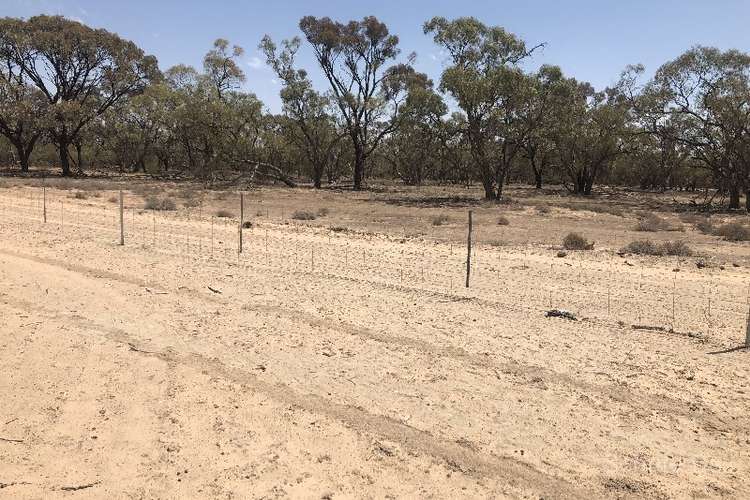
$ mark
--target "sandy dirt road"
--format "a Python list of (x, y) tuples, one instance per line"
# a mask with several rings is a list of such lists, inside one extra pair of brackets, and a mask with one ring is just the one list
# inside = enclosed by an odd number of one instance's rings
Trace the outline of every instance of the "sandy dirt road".
[[(464, 294), (404, 283), (402, 276), (370, 278), (366, 269), (358, 273), (314, 272), (250, 262), (192, 258), (139, 245), (117, 247), (112, 237), (76, 227), (57, 228), (4, 218), (0, 233), (0, 458), (0, 495), (12, 498), (74, 497), (79, 498), (339, 498), (426, 497), (593, 498), (745, 497), (750, 495), (748, 352), (728, 350), (735, 342), (729, 327), (692, 336), (660, 331), (634, 330), (593, 310), (585, 321), (572, 322), (546, 317), (534, 301), (524, 308), (487, 291)], [(652, 268), (639, 278), (657, 284), (664, 269)], [(336, 235), (353, 247), (363, 244), (360, 236)], [(283, 238), (289, 228), (268, 226), (271, 237)], [(553, 257), (525, 256), (543, 269)], [(377, 250), (393, 243), (376, 238), (366, 244)], [(302, 230), (302, 239), (326, 239), (317, 232)], [(731, 290), (734, 277), (716, 285)], [(527, 278), (530, 297), (536, 288), (533, 278)], [(699, 287), (685, 295), (701, 296)], [(523, 287), (523, 275), (512, 286)]]

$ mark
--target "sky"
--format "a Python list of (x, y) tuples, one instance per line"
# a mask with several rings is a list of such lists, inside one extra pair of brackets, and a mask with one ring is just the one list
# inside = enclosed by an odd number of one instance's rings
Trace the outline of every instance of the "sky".
[[(156, 56), (163, 70), (180, 63), (201, 67), (203, 56), (211, 47), (215, 38), (223, 38), (246, 49), (242, 62), (247, 78), (245, 88), (257, 95), (271, 112), (280, 111), (279, 84), (256, 46), (266, 33), (277, 41), (299, 35), (298, 21), (304, 15), (327, 16), (343, 22), (373, 14), (386, 24), (392, 33), (399, 36), (403, 59), (411, 52), (417, 52), (417, 69), (428, 74), (437, 83), (448, 60), (422, 29), (423, 23), (435, 15), (450, 18), (472, 15), (488, 25), (498, 25), (522, 38), (531, 46), (544, 42), (546, 46), (534, 56), (531, 65), (554, 64), (561, 66), (565, 74), (592, 83), (598, 90), (614, 83), (627, 64), (643, 63), (649, 73), (694, 45), (714, 46), (723, 49), (734, 48), (750, 52), (750, 0), (494, 0), (381, 0), (374, 2), (335, 0), (328, 1), (298, 0), (253, 1), (247, 0), (0, 0), (0, 16), (29, 17), (42, 13), (63, 15), (94, 27), (107, 29), (135, 42), (148, 53)], [(317, 71), (311, 52), (305, 47), (298, 57), (299, 65), (309, 71), (320, 91), (326, 89), (325, 82)]]

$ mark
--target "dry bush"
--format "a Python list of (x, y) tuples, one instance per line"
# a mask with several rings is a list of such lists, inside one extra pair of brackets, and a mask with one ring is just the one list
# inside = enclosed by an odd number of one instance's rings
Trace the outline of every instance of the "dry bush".
[(565, 202), (557, 203), (557, 206), (574, 211), (588, 211), (599, 214), (607, 214), (615, 216), (623, 217), (625, 216), (624, 211), (620, 207), (608, 204), (601, 204), (590, 202), (581, 202), (575, 203)]
[(191, 198), (186, 198), (188, 199), (184, 199), (182, 203), (185, 208), (193, 208), (199, 206), (201, 203), (201, 201), (197, 199)]
[(326, 207), (321, 207), (323, 208), (318, 209), (317, 214), (320, 217), (324, 217), (328, 215), (330, 213), (330, 209)]
[(234, 217), (234, 213), (229, 210), (223, 209), (219, 209), (221, 210), (216, 211), (215, 216), (221, 218), (232, 218)]
[(661, 244), (660, 247), (663, 255), (672, 256), (692, 256), (694, 253), (687, 243), (681, 240), (674, 241), (667, 241)]
[(174, 200), (168, 197), (161, 198), (156, 196), (148, 196), (145, 200), (144, 209), (149, 210), (167, 211), (171, 211), (176, 210), (176, 204)]
[(338, 233), (343, 233), (350, 232), (349, 228), (342, 226), (330, 226), (329, 229), (330, 231)]
[(643, 232), (647, 232), (670, 231), (675, 230), (667, 220), (657, 215), (652, 213), (640, 219), (637, 224), (635, 230)]
[(88, 195), (84, 192), (80, 191), (76, 191), (71, 197), (75, 199), (84, 200), (88, 198)]
[(430, 218), (432, 226), (441, 226), (447, 224), (450, 220), (450, 219), (447, 215), (441, 214), (439, 215), (433, 216)]
[(490, 246), (495, 247), (500, 247), (507, 246), (508, 242), (504, 240), (500, 239), (490, 239), (485, 242), (485, 243)]
[(111, 203), (118, 203), (119, 201), (119, 197), (117, 196), (112, 196), (108, 198), (108, 201)]
[(159, 187), (153, 185), (145, 184), (135, 184), (129, 188), (131, 192), (136, 195), (147, 197), (156, 195), (162, 191)]
[(683, 212), (678, 215), (681, 222), (688, 224), (692, 224), (694, 225), (706, 220), (708, 219), (705, 215), (688, 212)]
[(693, 250), (683, 241), (667, 241), (661, 244), (657, 244), (649, 240), (637, 240), (631, 242), (620, 251), (624, 253), (629, 253), (637, 255), (664, 256), (690, 256), (694, 254)]
[(297, 220), (307, 220), (309, 221), (314, 220), (318, 217), (315, 212), (304, 210), (297, 210), (292, 215), (292, 219)]
[(546, 215), (551, 213), (551, 209), (549, 206), (545, 205), (539, 205), (535, 207), (536, 212), (541, 215)]
[(251, 221), (244, 221), (242, 224), (242, 228), (246, 229), (250, 229), (254, 226), (253, 225)]
[(497, 221), (497, 224), (502, 226), (506, 226), (510, 224), (510, 221), (504, 216), (500, 216)]
[(589, 241), (584, 237), (578, 233), (572, 232), (565, 236), (563, 240), (563, 247), (567, 250), (592, 250), (594, 246), (594, 243)]
[(708, 217), (703, 220), (698, 222), (694, 224), (695, 229), (703, 234), (713, 234), (715, 229), (712, 222)]
[(713, 233), (714, 235), (723, 237), (726, 241), (750, 241), (750, 229), (738, 222), (732, 222), (714, 229)]

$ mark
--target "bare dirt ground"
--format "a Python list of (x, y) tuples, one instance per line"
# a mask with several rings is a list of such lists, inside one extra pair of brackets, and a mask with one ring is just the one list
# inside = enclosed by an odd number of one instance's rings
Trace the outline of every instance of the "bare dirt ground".
[[(465, 190), (439, 188), (358, 194), (265, 188), (248, 194), (245, 215), (254, 225), (244, 231), (244, 252), (237, 254), (238, 220), (215, 217), (219, 208), (237, 213), (236, 195), (218, 192), (182, 193), (186, 188), (162, 185), (126, 193), (126, 246), (120, 247), (115, 192), (93, 183), (47, 189), (47, 224), (43, 223), (41, 189), (6, 183), (0, 198), (0, 497), (19, 498), (385, 498), (601, 498), (741, 498), (750, 496), (748, 350), (736, 349), (744, 340), (750, 272), (747, 244), (723, 242), (684, 226), (684, 231), (648, 234), (653, 240), (685, 239), (702, 255), (690, 258), (641, 258), (615, 255), (625, 242), (645, 236), (632, 230), (636, 211), (662, 208), (658, 199), (617, 199), (624, 214), (598, 213), (519, 190), (511, 196), (526, 202), (510, 208), (471, 203)], [(465, 219), (469, 203), (478, 221), (471, 287), (464, 289)], [(557, 258), (555, 245), (572, 229), (597, 242), (595, 250)], [(142, 211), (144, 194), (172, 195), (180, 209), (175, 212)], [(553, 306), (575, 312), (579, 321), (544, 317)], [(292, 220), (294, 210), (322, 213), (313, 221)], [(499, 215), (508, 216), (509, 226), (497, 225)]]

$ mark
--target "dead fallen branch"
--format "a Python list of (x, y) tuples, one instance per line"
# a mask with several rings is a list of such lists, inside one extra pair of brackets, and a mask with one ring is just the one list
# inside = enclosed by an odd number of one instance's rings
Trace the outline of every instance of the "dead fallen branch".
[(207, 286), (208, 289), (214, 293), (219, 294), (223, 293), (221, 291), (210, 286)]
[(76, 491), (90, 488), (100, 484), (100, 481), (94, 481), (96, 482), (81, 485), (69, 486), (62, 486), (60, 489), (63, 491)]
[(0, 441), (15, 443), (22, 443), (25, 441), (21, 440), (8, 438), (0, 437)]

